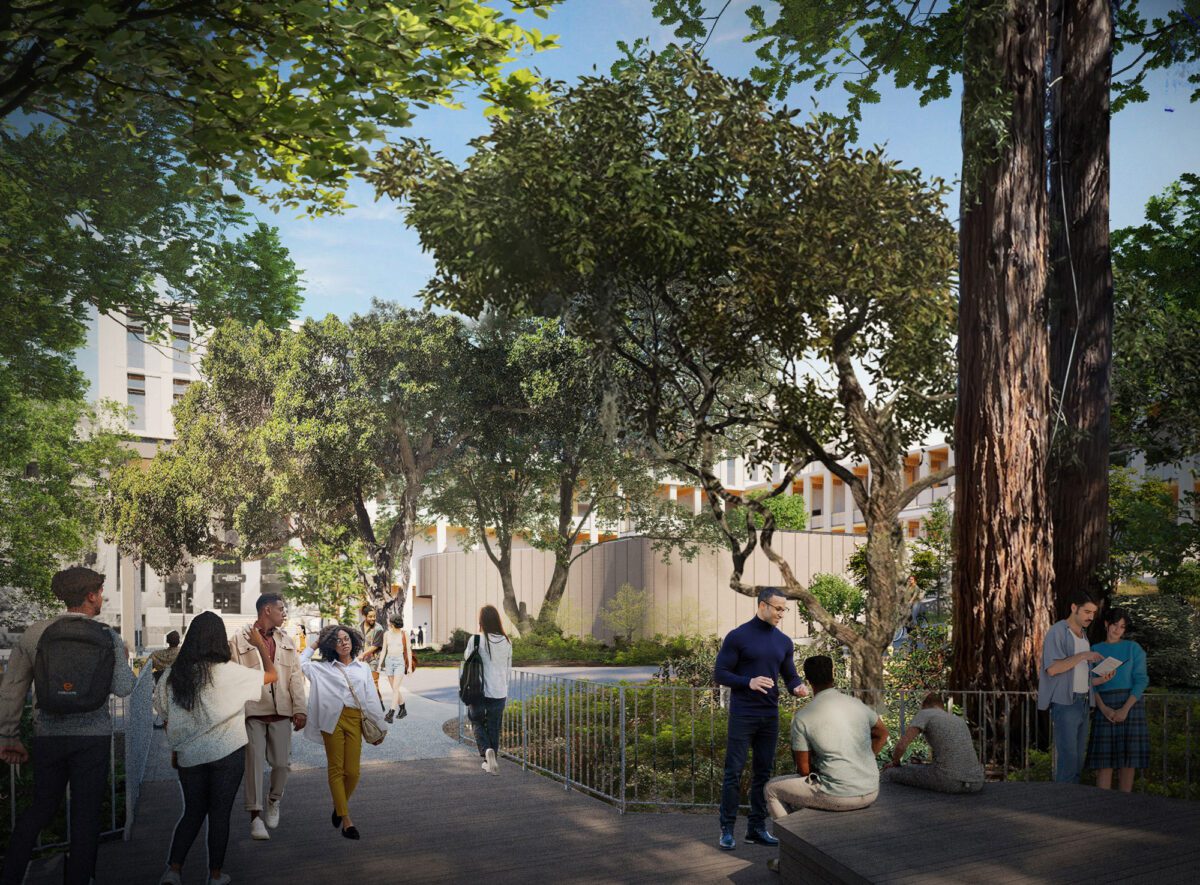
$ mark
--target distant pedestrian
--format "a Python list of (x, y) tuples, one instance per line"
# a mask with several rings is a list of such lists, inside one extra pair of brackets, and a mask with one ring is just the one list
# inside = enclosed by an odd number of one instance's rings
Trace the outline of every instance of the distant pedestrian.
[[(921, 710), (914, 716), (892, 752), (892, 760), (883, 772), (883, 777), (896, 783), (937, 792), (956, 794), (979, 792), (984, 784), (984, 769), (977, 756), (968, 725), (964, 719), (947, 711), (941, 694), (931, 692), (924, 698)], [(933, 759), (931, 764), (902, 764), (903, 756), (911, 742), (923, 734), (932, 750)]]
[(165, 670), (171, 666), (179, 652), (181, 637), (178, 631), (171, 630), (165, 638), (168, 647), (151, 652), (149, 660), (152, 670), (152, 678), (157, 683)]
[(1084, 591), (1075, 591), (1070, 600), (1068, 617), (1055, 623), (1045, 635), (1039, 672), (1038, 710), (1050, 710), (1054, 743), (1054, 781), (1078, 783), (1084, 762), (1087, 745), (1089, 709), (1092, 688), (1108, 681), (1113, 675), (1091, 680), (1088, 665), (1102, 660), (1103, 656), (1091, 649), (1085, 635), (1097, 612), (1096, 602)]
[[(771, 779), (765, 790), (766, 802), (773, 821), (799, 808), (810, 808), (828, 811), (851, 811), (869, 807), (878, 796), (879, 772), (875, 759), (888, 738), (888, 729), (876, 711), (858, 699), (837, 691), (834, 684), (832, 659), (824, 655), (807, 657), (804, 663), (804, 674), (813, 691), (813, 699), (793, 716), (791, 730), (791, 743), (797, 774)], [(778, 870), (778, 860), (774, 859), (767, 864), (771, 870)]]
[(428, 634), (426, 629), (428, 625), (427, 623), (418, 627), (417, 636), (417, 643), (418, 647), (423, 647), (425, 644), (425, 639)]
[(379, 668), (379, 659), (378, 654), (382, 645), (385, 630), (378, 622), (376, 610), (370, 606), (362, 606), (363, 619), (359, 626), (359, 630), (363, 638), (363, 648), (360, 654), (359, 659), (367, 664), (372, 674), (372, 678), (375, 690), (378, 694)]
[(1114, 768), (1118, 773), (1118, 787), (1120, 791), (1131, 792), (1137, 770), (1149, 766), (1149, 734), (1143, 699), (1148, 683), (1145, 652), (1138, 643), (1124, 638), (1131, 625), (1128, 612), (1119, 606), (1105, 610), (1103, 617), (1107, 640), (1092, 647), (1093, 651), (1105, 657), (1112, 657), (1122, 662), (1103, 689), (1097, 690), (1087, 762), (1088, 767), (1096, 770), (1096, 785), (1103, 789), (1111, 789)]
[(482, 649), (484, 679), (482, 703), (468, 707), (468, 716), (473, 727), (478, 751), (483, 760), (482, 769), (492, 775), (499, 775), (497, 755), (499, 748), (504, 709), (506, 705), (508, 680), (512, 659), (512, 645), (503, 628), (498, 610), (493, 605), (484, 605), (479, 612), (479, 633), (469, 640), (464, 655), (464, 661), (477, 646)]
[[(309, 717), (304, 733), (307, 739), (324, 744), (327, 761), (327, 777), (334, 808), (331, 818), (334, 827), (338, 827), (345, 838), (356, 840), (361, 837), (350, 816), (349, 801), (359, 780), (363, 722), (365, 716), (386, 732), (383, 709), (368, 666), (359, 659), (363, 645), (361, 634), (349, 627), (335, 624), (323, 629), (315, 643), (310, 644), (301, 657), (301, 666), (309, 682)], [(313, 660), (316, 651), (320, 651), (320, 660)]]
[(404, 625), (403, 617), (399, 614), (393, 614), (390, 620), (389, 630), (384, 634), (379, 655), (379, 671), (387, 679), (391, 692), (390, 704), (384, 719), (390, 724), (394, 719), (403, 719), (407, 714), (402, 686), (406, 675), (412, 671), (412, 655)]
[(736, 844), (733, 832), (740, 800), (740, 783), (748, 751), (752, 753), (752, 777), (750, 791), (750, 809), (746, 842), (777, 846), (778, 840), (766, 830), (767, 807), (763, 791), (772, 773), (779, 729), (779, 692), (776, 681), (781, 674), (788, 691), (797, 697), (806, 694), (793, 660), (794, 642), (777, 627), (787, 610), (787, 600), (777, 588), (767, 587), (759, 593), (756, 617), (726, 635), (716, 659), (714, 676), (717, 683), (731, 688), (723, 782), (720, 807), (721, 850), (733, 850)]
[(160, 885), (181, 885), (181, 871), (191, 845), (207, 819), (209, 885), (227, 885), (231, 878), (222, 872), (229, 835), (231, 810), (245, 770), (246, 703), (258, 700), (265, 685), (275, 684), (278, 674), (260, 633), (251, 630), (247, 639), (257, 652), (263, 669), (252, 669), (232, 661), (224, 621), (212, 611), (195, 616), (175, 662), (155, 689), (154, 707), (166, 721), (166, 735), (182, 789), (184, 808), (173, 835), (168, 856), (168, 867), (160, 879)]
[[(0, 880), (5, 885), (22, 883), (40, 831), (52, 822), (66, 792), (70, 788), (69, 847), (62, 878), (65, 885), (85, 885), (94, 875), (101, 825), (102, 802), (106, 795), (113, 728), (108, 702), (110, 695), (130, 696), (136, 681), (128, 663), (128, 650), (117, 633), (96, 620), (103, 606), (104, 576), (90, 569), (75, 566), (54, 574), (50, 591), (66, 605), (66, 613), (28, 625), (12, 652), (0, 686), (0, 761), (14, 766), (29, 762), (30, 756), (20, 737), (21, 720), (31, 683), (38, 693), (31, 746), (33, 763), (33, 795), (31, 804), (19, 816), (8, 840)], [(66, 690), (60, 699), (47, 689), (55, 687), (55, 682)], [(62, 685), (65, 678), (78, 684)]]
[[(252, 632), (259, 634), (278, 673), (278, 681), (262, 688), (260, 696), (246, 705), (246, 730), (244, 807), (250, 816), (250, 834), (254, 840), (269, 840), (268, 828), (276, 828), (280, 822), (281, 803), (289, 775), (292, 733), (305, 727), (307, 720), (305, 680), (294, 643), (282, 627), (287, 611), (283, 597), (275, 593), (265, 593), (256, 600), (257, 619), (253, 624), (237, 632), (230, 641), (231, 654), (236, 662), (254, 669), (260, 668), (260, 655), (250, 636)], [(265, 804), (263, 794), (264, 762), (270, 767), (270, 783)]]

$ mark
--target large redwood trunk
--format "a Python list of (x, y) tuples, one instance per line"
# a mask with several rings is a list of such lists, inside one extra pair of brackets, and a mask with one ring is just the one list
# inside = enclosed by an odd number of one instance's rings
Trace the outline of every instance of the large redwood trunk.
[(1101, 598), (1109, 592), (1101, 570), (1108, 558), (1108, 486), (1113, 298), (1113, 283), (1109, 241), (1109, 135), (1113, 24), (1108, 0), (1059, 0), (1054, 21), (1050, 188), (1051, 248), (1050, 353), (1053, 390), (1062, 397), (1053, 419), (1054, 451), (1050, 473), (1054, 535), (1054, 594), (1060, 616), (1066, 613), (1065, 600), (1074, 590), (1085, 589)]
[[(1051, 610), (1052, 555), (1049, 502), (1045, 482), (1050, 403), (1049, 366), (1044, 302), (1048, 237), (1043, 133), (1047, 12), (1040, 2), (968, 2), (964, 38), (963, 144), (964, 162), (960, 240), (961, 261), (958, 402), (955, 425), (957, 468), (954, 530), (958, 557), (954, 580), (954, 657), (952, 683), (957, 689), (1026, 690), (1035, 687), (1038, 661)], [(992, 127), (999, 112), (996, 96), (1007, 102), (1006, 141), (997, 141)]]

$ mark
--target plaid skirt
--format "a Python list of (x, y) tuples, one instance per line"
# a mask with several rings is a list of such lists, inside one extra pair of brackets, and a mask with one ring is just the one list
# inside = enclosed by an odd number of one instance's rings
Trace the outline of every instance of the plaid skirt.
[[(1098, 707), (1094, 708), (1086, 762), (1086, 767), (1092, 769), (1147, 768), (1149, 763), (1149, 733), (1146, 718), (1144, 700), (1140, 700), (1129, 711), (1123, 723), (1112, 723), (1105, 717)], [(1129, 690), (1099, 691), (1100, 699), (1111, 709), (1119, 709), (1129, 697)]]

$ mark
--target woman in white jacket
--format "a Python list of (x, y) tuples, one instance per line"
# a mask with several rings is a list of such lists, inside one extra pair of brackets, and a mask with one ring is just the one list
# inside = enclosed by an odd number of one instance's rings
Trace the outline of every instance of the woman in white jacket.
[[(361, 837), (350, 817), (348, 801), (359, 781), (363, 716), (370, 718), (384, 731), (383, 709), (369, 665), (357, 660), (363, 646), (362, 636), (352, 628), (341, 625), (333, 625), (322, 630), (316, 641), (309, 644), (301, 657), (301, 668), (309, 682), (309, 712), (304, 734), (309, 740), (325, 744), (328, 781), (334, 807), (331, 820), (345, 838), (357, 840)], [(321, 659), (313, 660), (318, 650)]]
[(499, 774), (497, 758), (504, 710), (506, 704), (508, 675), (512, 660), (512, 645), (503, 628), (498, 610), (493, 605), (484, 605), (479, 612), (479, 633), (468, 641), (463, 660), (469, 657), (476, 646), (480, 647), (484, 673), (484, 697), (482, 703), (468, 707), (468, 715), (473, 727), (479, 754), (483, 757), (482, 770), (493, 775)]

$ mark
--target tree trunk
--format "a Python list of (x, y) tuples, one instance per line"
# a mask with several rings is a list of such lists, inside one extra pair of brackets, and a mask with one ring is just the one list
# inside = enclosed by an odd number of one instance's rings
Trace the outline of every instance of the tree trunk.
[(1051, 97), (1050, 217), (1051, 221), (1050, 358), (1053, 391), (1061, 398), (1051, 422), (1054, 451), (1049, 479), (1054, 531), (1054, 597), (1060, 615), (1066, 615), (1066, 599), (1075, 590), (1085, 589), (1100, 599), (1110, 592), (1103, 571), (1108, 555), (1108, 486), (1113, 297), (1113, 283), (1109, 241), (1110, 164), (1109, 159), (1110, 89), (1113, 31), (1110, 3), (1105, 0), (1060, 0), (1056, 8)]
[[(957, 469), (954, 530), (958, 565), (954, 578), (954, 657), (951, 682), (957, 689), (1026, 690), (1035, 687), (1042, 642), (1049, 623), (1053, 569), (1049, 502), (1045, 483), (1050, 409), (1049, 363), (1045, 317), (1047, 234), (1044, 129), (1047, 14), (1042, 4), (976, 0), (967, 4), (964, 35), (963, 172), (960, 242), (961, 273), (958, 398), (955, 426)], [(998, 121), (1004, 137), (995, 137)]]
[(556, 555), (554, 567), (539, 613), (535, 629), (539, 632), (552, 632), (557, 629), (557, 616), (567, 585), (571, 563), (572, 550), (568, 549), (564, 554)]

